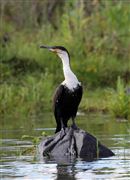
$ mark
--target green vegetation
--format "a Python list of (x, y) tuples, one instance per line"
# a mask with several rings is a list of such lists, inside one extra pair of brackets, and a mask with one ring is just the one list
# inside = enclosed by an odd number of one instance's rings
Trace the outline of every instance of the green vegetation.
[(34, 136), (26, 135), (22, 135), (21, 139), (24, 140), (29, 140), (34, 144), (32, 145), (37, 146), (42, 138), (46, 136), (46, 134), (47, 133), (43, 132), (42, 131), (41, 136)]
[(36, 152), (38, 147), (37, 147), (40, 142), (43, 138), (44, 137), (46, 137), (46, 133), (44, 132), (42, 132), (40, 136), (34, 136), (26, 135), (22, 135), (21, 139), (24, 140), (28, 140), (32, 142), (32, 146), (27, 148), (22, 151), (20, 151), (20, 155), (28, 155), (26, 154), (32, 155), (36, 155)]
[(120, 78), (121, 77), (118, 77), (117, 84), (117, 89), (115, 92), (114, 89), (111, 93), (112, 97), (110, 103), (110, 109), (115, 117), (119, 118), (123, 118), (128, 119), (128, 117), (130, 114), (130, 92), (127, 92), (127, 89), (125, 89), (124, 85)]
[[(125, 88), (130, 86), (130, 48), (129, 44), (130, 40), (130, 6), (129, 2), (119, 1), (115, 2), (111, 1), (88, 1), (86, 4), (85, 1), (75, 1), (71, 0), (58, 2), (54, 1), (36, 1), (35, 4), (33, 0), (27, 1), (12, 1), (4, 0), (0, 2), (1, 6), (1, 30), (0, 34), (1, 46), (0, 71), (1, 76), (0, 91), (0, 114), (4, 117), (10, 114), (13, 118), (24, 117), (29, 118), (32, 114), (36, 115), (44, 111), (51, 110), (51, 106), (52, 96), (56, 86), (63, 80), (62, 70), (60, 60), (52, 54), (39, 48), (39, 45), (43, 44), (50, 45), (64, 45), (70, 52), (72, 68), (84, 86), (84, 96), (80, 108), (83, 111), (89, 112), (93, 111), (110, 112), (116, 117), (125, 118), (129, 119), (130, 115), (130, 110), (129, 95), (125, 95)], [(118, 75), (122, 80), (117, 81)]]

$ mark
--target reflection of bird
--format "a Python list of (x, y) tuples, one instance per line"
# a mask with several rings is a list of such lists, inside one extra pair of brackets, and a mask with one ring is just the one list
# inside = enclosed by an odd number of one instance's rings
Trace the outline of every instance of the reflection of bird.
[(67, 50), (64, 47), (60, 46), (56, 46), (50, 47), (42, 45), (41, 44), (40, 48), (46, 48), (51, 51), (54, 52), (61, 58), (63, 66), (63, 70), (65, 79), (59, 86), (56, 91), (54, 98), (54, 113), (57, 124), (56, 132), (58, 132), (63, 128), (67, 127), (67, 123), (70, 118), (72, 118), (73, 125), (71, 126), (75, 128), (76, 128), (75, 119), (78, 108), (78, 106), (81, 100), (82, 96), (82, 88), (81, 84), (78, 80), (74, 73), (72, 71), (70, 67), (70, 63), (69, 54)]

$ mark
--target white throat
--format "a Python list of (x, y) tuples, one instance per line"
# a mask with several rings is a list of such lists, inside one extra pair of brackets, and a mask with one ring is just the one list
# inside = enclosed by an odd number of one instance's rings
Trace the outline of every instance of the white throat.
[(80, 83), (75, 75), (72, 71), (70, 67), (69, 58), (68, 53), (66, 52), (61, 52), (63, 53), (58, 53), (58, 56), (61, 58), (63, 66), (63, 70), (65, 79), (62, 83), (64, 85), (70, 89), (70, 90), (74, 90), (77, 86), (79, 83), (80, 85)]

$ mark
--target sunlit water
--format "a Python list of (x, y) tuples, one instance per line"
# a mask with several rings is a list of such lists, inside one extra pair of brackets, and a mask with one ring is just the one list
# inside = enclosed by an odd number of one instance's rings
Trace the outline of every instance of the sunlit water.
[(19, 120), (18, 122), (9, 118), (2, 120), (1, 135), (0, 149), (1, 159), (1, 166), (0, 170), (1, 174), (1, 179), (7, 180), (14, 179), (21, 179), (34, 180), (32, 179), (41, 180), (74, 180), (78, 179), (82, 180), (89, 179), (122, 179), (126, 180), (130, 179), (130, 126), (129, 122), (118, 122), (105, 115), (84, 115), (80, 114), (77, 118), (77, 123), (79, 127), (89, 132), (98, 138), (100, 142), (110, 148), (116, 155), (112, 157), (108, 158), (99, 159), (92, 162), (87, 162), (80, 159), (65, 161), (55, 159), (40, 158), (37, 156), (26, 154), (28, 155), (23, 155), (20, 153), (27, 148), (32, 146), (32, 142), (28, 140), (21, 140), (22, 135), (32, 135), (39, 136), (44, 131), (48, 134), (53, 134), (54, 132), (55, 123), (52, 115), (48, 114), (43, 114), (40, 118), (36, 117), (28, 120)]

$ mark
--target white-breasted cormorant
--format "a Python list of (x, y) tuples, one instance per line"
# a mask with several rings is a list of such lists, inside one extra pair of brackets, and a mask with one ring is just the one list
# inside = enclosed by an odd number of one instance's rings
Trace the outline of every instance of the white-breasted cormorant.
[(81, 100), (83, 91), (81, 84), (78, 80), (76, 76), (72, 71), (70, 67), (70, 57), (68, 52), (67, 49), (61, 46), (52, 46), (52, 47), (41, 45), (40, 48), (46, 48), (51, 51), (56, 53), (59, 56), (62, 61), (63, 67), (63, 71), (65, 79), (59, 86), (56, 90), (54, 97), (53, 105), (54, 107), (54, 113), (57, 125), (56, 132), (56, 133), (58, 132), (63, 128), (67, 127), (67, 123), (70, 118), (72, 118), (72, 123), (73, 121), (72, 127), (76, 128), (75, 119), (79, 104)]

